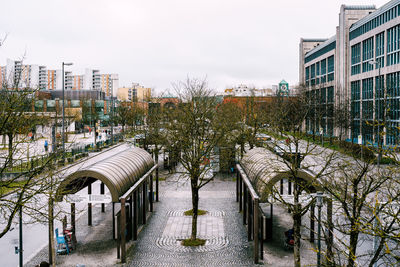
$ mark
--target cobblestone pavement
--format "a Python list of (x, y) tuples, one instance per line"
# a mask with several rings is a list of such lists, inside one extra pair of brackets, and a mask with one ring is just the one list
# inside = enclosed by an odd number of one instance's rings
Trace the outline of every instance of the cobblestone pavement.
[(140, 235), (136, 244), (129, 254), (129, 266), (231, 266), (253, 266), (251, 243), (247, 242), (246, 229), (242, 224), (235, 197), (235, 183), (232, 176), (226, 176), (218, 175), (215, 179), (200, 190), (200, 201), (199, 208), (209, 212), (205, 215), (199, 216), (198, 225), (198, 236), (207, 240), (206, 245), (199, 247), (185, 247), (180, 245), (180, 240), (190, 237), (191, 227), (191, 217), (184, 216), (183, 212), (191, 208), (191, 196), (189, 183), (176, 179), (177, 175), (170, 177), (163, 183), (160, 201), (149, 223)]

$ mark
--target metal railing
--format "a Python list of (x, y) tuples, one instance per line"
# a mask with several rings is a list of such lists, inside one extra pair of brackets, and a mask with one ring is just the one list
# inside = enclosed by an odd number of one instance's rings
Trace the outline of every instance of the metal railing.
[[(153, 210), (154, 197), (153, 184), (153, 172), (159, 167), (155, 165), (132, 186), (124, 195), (119, 198), (121, 204), (121, 208), (117, 221), (117, 237), (118, 235), (117, 244), (117, 258), (121, 258), (122, 263), (126, 263), (126, 242), (131, 239), (137, 240), (139, 226), (146, 224), (147, 217), (147, 212), (152, 212)], [(158, 197), (158, 177), (156, 177), (156, 194)]]
[(243, 212), (243, 224), (247, 226), (247, 231), (248, 241), (254, 241), (254, 262), (258, 265), (259, 259), (263, 259), (263, 251), (264, 223), (266, 219), (265, 215), (264, 215), (260, 206), (259, 197), (257, 193), (254, 189), (246, 174), (240, 165), (241, 164), (236, 164), (237, 175), (236, 184), (236, 201), (239, 202), (239, 212)]

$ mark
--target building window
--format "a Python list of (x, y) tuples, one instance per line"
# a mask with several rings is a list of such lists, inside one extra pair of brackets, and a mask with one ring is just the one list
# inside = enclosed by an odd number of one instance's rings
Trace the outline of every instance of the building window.
[(387, 66), (388, 66), (400, 63), (400, 25), (391, 28), (387, 30)]
[(334, 88), (335, 87), (331, 86), (327, 88), (327, 99), (328, 103), (333, 103), (334, 101)]
[(334, 56), (330, 56), (329, 58), (328, 56), (328, 82), (334, 80)]
[(376, 59), (379, 64), (380, 67), (384, 67), (384, 32), (379, 33), (381, 34), (376, 35)]
[(373, 37), (371, 37), (362, 42), (362, 62), (363, 60), (362, 67), (362, 72), (366, 72), (372, 70), (373, 70), (373, 65), (368, 63), (372, 58), (373, 60), (374, 54), (374, 46)]
[(320, 64), (321, 66), (321, 83), (325, 83), (326, 81), (326, 75), (327, 71), (326, 66), (326, 59), (323, 59)]
[(359, 81), (355, 81), (351, 82), (351, 99), (352, 101), (359, 100), (360, 100), (360, 81), (358, 80)]
[(368, 99), (373, 99), (373, 78), (369, 78), (367, 79), (363, 79), (362, 82), (362, 96), (363, 100)]
[(359, 74), (361, 70), (361, 63), (360, 65), (361, 59), (361, 43), (359, 43), (357, 44), (352, 46), (351, 49), (351, 75)]

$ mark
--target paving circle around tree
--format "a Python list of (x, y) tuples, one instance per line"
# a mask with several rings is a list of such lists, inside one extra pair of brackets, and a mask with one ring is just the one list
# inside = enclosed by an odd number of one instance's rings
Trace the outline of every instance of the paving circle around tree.
[(196, 247), (181, 246), (181, 240), (190, 237), (192, 216), (184, 216), (184, 211), (191, 209), (190, 183), (177, 185), (172, 182), (166, 181), (159, 185), (164, 192), (160, 195), (160, 202), (155, 205), (155, 211), (149, 221), (148, 225), (143, 229), (128, 256), (129, 266), (227, 266), (254, 266), (252, 256), (252, 245), (247, 240), (247, 232), (242, 223), (241, 215), (238, 211), (235, 195), (235, 183), (232, 175), (228, 177), (218, 177), (200, 190), (200, 196), (199, 209), (206, 210), (206, 214), (198, 217), (197, 237), (206, 240), (205, 245)]

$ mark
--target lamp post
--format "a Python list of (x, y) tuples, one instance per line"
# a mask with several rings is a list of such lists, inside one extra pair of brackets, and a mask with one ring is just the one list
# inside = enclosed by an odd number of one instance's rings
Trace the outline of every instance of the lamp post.
[(316, 204), (318, 208), (318, 242), (317, 261), (317, 266), (320, 267), (321, 265), (321, 210), (323, 202), (323, 192), (317, 192), (316, 197)]
[(116, 78), (110, 78), (112, 86), (111, 101), (112, 101), (111, 104), (111, 145), (115, 144), (114, 143), (114, 130), (113, 132), (114, 124), (114, 106), (115, 102), (114, 95), (114, 81), (118, 81), (118, 79)]
[[(380, 162), (382, 157), (382, 142), (380, 132), (380, 101), (378, 102), (377, 111), (377, 116), (378, 126), (377, 124), (378, 132), (378, 163), (378, 167), (380, 166)], [(378, 66), (378, 72), (379, 82), (382, 82), (380, 81), (381, 77), (381, 68), (380, 61), (372, 60), (371, 60), (367, 62), (371, 65), (375, 65), (375, 67)], [(375, 98), (377, 94), (377, 83), (375, 80)]]
[(65, 121), (65, 93), (64, 95), (65, 87), (65, 79), (64, 66), (70, 66), (74, 64), (72, 63), (68, 63), (62, 62), (62, 101), (63, 99), (62, 106), (62, 145), (63, 159), (65, 160)]

